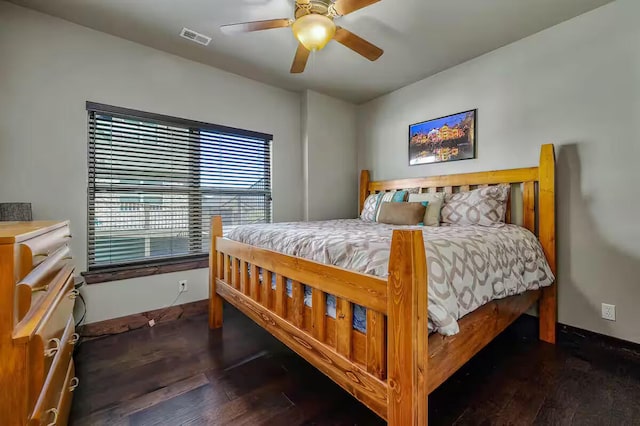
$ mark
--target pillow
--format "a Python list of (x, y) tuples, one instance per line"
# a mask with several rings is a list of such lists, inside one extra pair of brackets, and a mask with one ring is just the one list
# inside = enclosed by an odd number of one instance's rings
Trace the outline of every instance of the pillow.
[(510, 190), (510, 186), (506, 185), (498, 185), (455, 194), (447, 194), (442, 211), (442, 222), (457, 225), (474, 225), (491, 226), (504, 223), (508, 198)]
[(380, 210), (381, 203), (390, 202), (405, 202), (407, 195), (407, 191), (401, 190), (403, 191), (395, 191), (380, 193), (380, 196), (376, 210), (375, 220), (377, 223)]
[(408, 202), (428, 202), (423, 222), (425, 226), (440, 226), (440, 216), (442, 207), (444, 203), (445, 193), (439, 192), (441, 193), (429, 193), (409, 194)]
[(422, 222), (424, 218), (427, 202), (382, 202), (379, 213), (378, 222), (396, 225), (416, 225)]
[(383, 192), (369, 195), (366, 199), (360, 217), (364, 222), (376, 222), (381, 203), (389, 201), (396, 202), (401, 202), (405, 201), (407, 193), (406, 191), (393, 191), (391, 192)]
[(379, 193), (377, 194), (372, 194), (367, 197), (364, 204), (360, 217), (362, 221), (369, 222), (375, 222), (375, 219), (380, 196), (383, 194)]

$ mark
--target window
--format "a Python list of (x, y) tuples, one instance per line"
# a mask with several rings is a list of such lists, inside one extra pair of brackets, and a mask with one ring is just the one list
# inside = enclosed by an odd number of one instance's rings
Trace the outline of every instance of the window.
[(242, 224), (271, 222), (271, 135), (152, 114), (91, 103), (87, 103), (89, 123), (88, 236), (88, 271), (99, 273), (111, 270), (133, 269), (137, 266), (162, 265), (206, 258), (209, 248), (209, 229), (211, 215), (222, 215), (225, 229)]

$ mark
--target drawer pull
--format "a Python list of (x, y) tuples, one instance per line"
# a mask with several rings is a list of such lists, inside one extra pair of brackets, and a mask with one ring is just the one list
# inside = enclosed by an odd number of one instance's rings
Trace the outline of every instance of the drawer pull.
[(44, 285), (39, 287), (36, 287), (32, 288), (32, 293), (43, 292), (47, 292), (49, 289), (49, 284)]
[(65, 234), (64, 238), (69, 239), (73, 238), (72, 237), (72, 235), (70, 234), (66, 235)]
[(69, 260), (73, 259), (71, 255), (66, 255), (68, 256), (64, 256), (61, 260)]
[(70, 391), (68, 392), (73, 392), (77, 388), (79, 384), (79, 380), (77, 377), (73, 377), (70, 381), (70, 385), (68, 389)]
[(80, 339), (80, 335), (77, 333), (73, 333), (69, 342), (71, 345), (75, 345), (79, 340)]
[(46, 426), (56, 426), (58, 418), (58, 411), (56, 408), (52, 408), (48, 410), (47, 409), (46, 414), (52, 414), (53, 416), (53, 421)]
[(47, 253), (42, 253), (34, 254), (33, 257), (48, 257), (49, 255), (48, 251)]
[(77, 298), (80, 293), (79, 294), (79, 290), (75, 289), (73, 289), (69, 294), (69, 298), (73, 300)]
[[(45, 357), (52, 357), (57, 353), (60, 348), (60, 340), (57, 338), (51, 338), (47, 343), (47, 347), (44, 352)], [(49, 347), (52, 343), (53, 347)]]

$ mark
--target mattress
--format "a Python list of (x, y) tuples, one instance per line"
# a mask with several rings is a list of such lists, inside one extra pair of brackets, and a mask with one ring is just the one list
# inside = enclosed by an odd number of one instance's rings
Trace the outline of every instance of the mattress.
[[(551, 285), (555, 279), (547, 262), (538, 239), (528, 229), (515, 225), (505, 224), (493, 227), (479, 226), (449, 226), (431, 227), (399, 226), (363, 221), (359, 219), (246, 225), (236, 227), (228, 233), (227, 238), (255, 246), (383, 278), (387, 278), (392, 233), (394, 229), (421, 229), (423, 233), (428, 270), (428, 301), (429, 331), (451, 336), (459, 331), (458, 319), (491, 301)], [(354, 329), (366, 333), (366, 309), (354, 304)], [(327, 295), (327, 315), (335, 319), (335, 297)], [(305, 304), (311, 307), (311, 289), (305, 285)], [(291, 284), (287, 281), (287, 293), (291, 298)]]

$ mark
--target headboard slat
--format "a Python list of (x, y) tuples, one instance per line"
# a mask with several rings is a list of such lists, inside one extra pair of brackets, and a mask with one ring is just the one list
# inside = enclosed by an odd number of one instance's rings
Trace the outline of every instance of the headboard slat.
[(420, 178), (414, 178), (379, 181), (368, 181), (369, 192), (395, 190), (420, 187), (421, 188), (432, 188), (452, 186), (457, 187), (467, 185), (475, 185), (479, 186), (484, 185), (506, 183), (519, 183), (538, 180), (538, 167), (525, 168), (473, 173), (435, 176)]
[(535, 181), (524, 182), (523, 197), (523, 201), (524, 219), (523, 223), (524, 227), (533, 233), (536, 233), (535, 226)]

